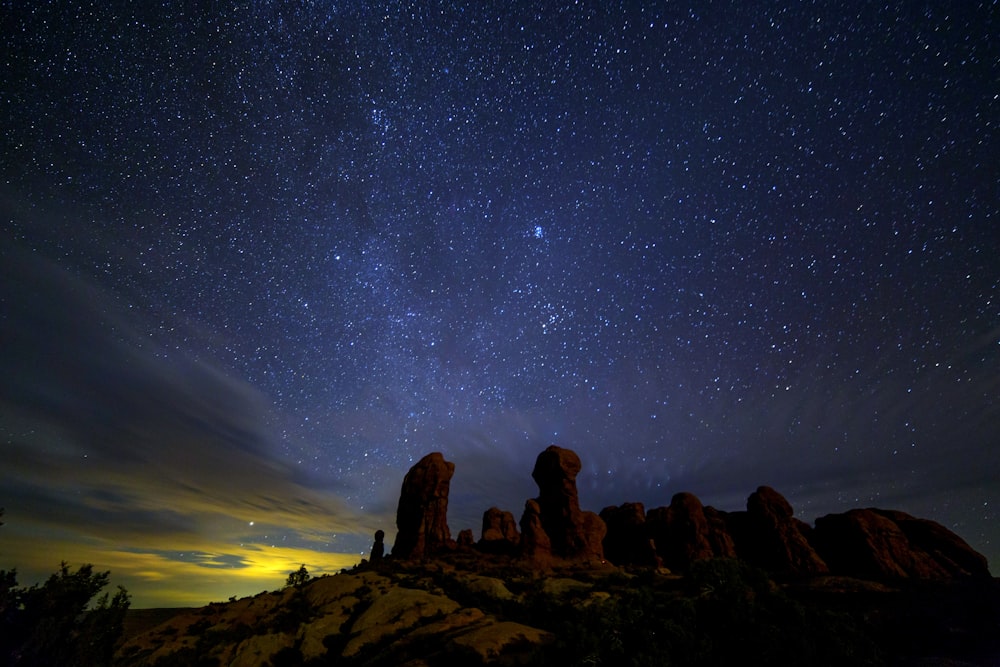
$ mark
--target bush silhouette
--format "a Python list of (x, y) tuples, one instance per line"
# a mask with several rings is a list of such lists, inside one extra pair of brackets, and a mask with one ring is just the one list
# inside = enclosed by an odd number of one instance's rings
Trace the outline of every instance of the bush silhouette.
[(58, 571), (43, 584), (21, 589), (16, 584), (16, 570), (0, 571), (0, 655), (6, 665), (58, 666), (91, 665), (96, 666), (110, 664), (115, 644), (122, 634), (124, 617), (130, 603), (127, 591), (120, 586), (114, 596), (104, 593), (88, 612), (88, 606), (96, 595), (108, 584), (109, 572), (95, 573), (91, 564), (82, 565), (76, 572), (72, 572), (64, 561)]
[(308, 581), (311, 576), (303, 563), (298, 570), (289, 574), (286, 581), (286, 587), (300, 587)]

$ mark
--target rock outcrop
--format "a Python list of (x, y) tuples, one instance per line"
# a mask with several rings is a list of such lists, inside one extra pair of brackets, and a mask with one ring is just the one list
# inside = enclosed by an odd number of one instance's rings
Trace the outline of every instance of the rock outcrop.
[(971, 577), (991, 577), (986, 559), (954, 533), (935, 522), (916, 518), (903, 512), (870, 508), (851, 510), (841, 514), (831, 514), (817, 519), (813, 538), (820, 552), (835, 572), (860, 578), (883, 579), (912, 578), (941, 580)]
[(384, 531), (380, 529), (375, 532), (374, 537), (374, 542), (371, 550), (370, 559), (373, 563), (379, 561), (384, 557)]
[(425, 456), (411, 468), (404, 478), (399, 501), (396, 520), (398, 531), (392, 552), (393, 558), (416, 559), (448, 547), (452, 544), (447, 519), (448, 499), (450, 484), (455, 468), (454, 463), (446, 461), (441, 453), (435, 452)]
[(603, 548), (603, 541), (607, 531), (606, 525), (598, 514), (585, 510), (582, 514), (581, 532), (584, 548), (580, 551), (565, 557), (590, 561), (604, 561)]
[[(541, 649), (555, 639), (550, 632), (487, 613), (474, 606), (465, 606), (436, 587), (426, 590), (414, 587), (422, 572), (418, 563), (391, 560), (376, 572), (364, 570), (314, 578), (302, 586), (196, 609), (180, 609), (161, 623), (126, 637), (113, 664), (134, 667), (198, 664), (251, 666), (284, 664), (465, 665), (476, 667), (511, 664), (532, 664)], [(501, 580), (452, 570), (449, 575), (450, 587), (462, 599), (487, 596), (517, 602)]]
[(760, 486), (748, 499), (746, 513), (735, 512), (727, 515), (727, 524), (735, 542), (738, 555), (757, 566), (774, 573), (803, 576), (829, 573), (829, 568), (807, 539), (808, 525), (794, 518), (792, 506), (782, 495), (770, 487)]
[(659, 567), (663, 563), (658, 556), (648, 530), (645, 510), (642, 503), (635, 502), (604, 508), (600, 513), (600, 517), (607, 525), (607, 533), (603, 541), (605, 559), (616, 565), (631, 565), (649, 567)]
[(686, 572), (695, 561), (715, 557), (731, 558), (736, 556), (735, 545), (726, 525), (724, 515), (711, 507), (705, 507), (697, 497), (690, 493), (683, 492), (674, 495), (669, 507), (652, 509), (647, 516), (647, 523), (658, 554), (669, 569)]
[(975, 577), (991, 577), (987, 559), (959, 536), (935, 521), (914, 517), (904, 512), (891, 510), (875, 510), (896, 523), (903, 531), (915, 553), (921, 554), (920, 561), (929, 556), (944, 572), (946, 578)]
[(498, 554), (515, 554), (520, 542), (520, 536), (514, 515), (508, 511), (503, 511), (495, 507), (491, 507), (483, 514), (481, 538), (477, 546), (484, 552)]
[[(556, 446), (550, 446), (537, 457), (532, 476), (539, 488), (539, 495), (536, 501), (538, 518), (549, 543), (552, 556), (570, 560), (603, 560), (603, 540), (606, 534), (606, 525), (595, 513), (581, 511), (575, 479), (583, 466), (576, 452)], [(534, 517), (535, 509), (527, 506), (521, 524), (524, 533), (527, 517), (530, 530), (537, 532)], [(537, 535), (532, 535), (535, 546), (525, 551), (540, 555), (538, 545), (546, 541)]]
[(538, 501), (534, 499), (528, 499), (525, 504), (525, 508), (520, 521), (521, 534), (520, 547), (520, 552), (522, 556), (531, 560), (540, 561), (550, 559), (552, 555), (552, 546), (551, 541), (543, 526), (540, 507)]
[[(661, 567), (685, 573), (696, 561), (712, 558), (740, 558), (774, 575), (800, 577), (830, 574), (875, 579), (915, 578), (939, 580), (990, 576), (986, 559), (956, 535), (939, 524), (896, 511), (874, 509), (854, 510), (817, 519), (815, 528), (795, 517), (791, 504), (776, 490), (763, 485), (748, 497), (745, 511), (723, 512), (704, 505), (692, 493), (676, 493), (669, 506), (646, 510), (640, 502), (607, 507), (599, 515), (581, 510), (575, 481), (583, 465), (575, 452), (552, 445), (538, 455), (532, 474), (539, 490), (538, 497), (526, 501), (519, 528), (512, 513), (492, 507), (483, 514), (481, 539), (476, 544), (471, 530), (461, 531), (458, 545), (451, 537), (447, 522), (448, 493), (455, 466), (438, 453), (429, 454), (411, 468), (404, 479), (397, 514), (398, 533), (392, 556), (402, 559), (417, 559), (459, 547), (495, 556), (522, 556), (538, 567), (554, 567), (567, 562), (592, 563), (607, 560), (616, 565)], [(373, 562), (382, 554), (378, 535), (372, 549)]]
[[(793, 508), (782, 495), (770, 487), (762, 486), (748, 498), (746, 511), (724, 513), (703, 504), (691, 493), (676, 493), (669, 507), (653, 508), (645, 516), (645, 527), (663, 564), (675, 571), (687, 571), (696, 560), (718, 557), (739, 557), (773, 574), (805, 577), (826, 574), (842, 575), (877, 580), (909, 578), (944, 580), (991, 576), (986, 559), (955, 534), (937, 523), (892, 510), (862, 509), (826, 516), (816, 520), (815, 528), (793, 516)], [(616, 557), (626, 563), (628, 556), (613, 552), (610, 540), (605, 546), (609, 559), (617, 564)], [(617, 524), (607, 508), (603, 513), (609, 525), (609, 536), (617, 532)]]
[(475, 543), (473, 531), (469, 528), (460, 530), (457, 537), (457, 547), (469, 548), (473, 547)]

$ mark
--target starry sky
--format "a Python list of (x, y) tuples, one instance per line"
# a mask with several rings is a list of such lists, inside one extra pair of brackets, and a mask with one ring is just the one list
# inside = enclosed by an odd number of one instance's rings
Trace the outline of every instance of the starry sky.
[(577, 481), (585, 510), (634, 500), (656, 508), (684, 490), (723, 510), (737, 510), (762, 483), (779, 489), (804, 520), (864, 505), (901, 509), (954, 529), (1000, 569), (1000, 185), (1000, 52), (997, 2), (406, 2), (101, 2), (3, 2), (0, 89), (0, 502), (0, 568), (17, 567), (22, 584), (44, 577), (63, 559), (109, 569), (140, 606), (195, 605), (276, 588), (303, 562), (312, 573), (336, 572), (365, 556), (379, 527), (391, 545), (401, 477), (424, 454), (438, 450), (456, 464), (449, 515), (450, 529), (475, 528), (492, 504), (516, 513), (538, 492), (530, 476), (536, 454), (552, 443), (577, 450), (585, 467)]

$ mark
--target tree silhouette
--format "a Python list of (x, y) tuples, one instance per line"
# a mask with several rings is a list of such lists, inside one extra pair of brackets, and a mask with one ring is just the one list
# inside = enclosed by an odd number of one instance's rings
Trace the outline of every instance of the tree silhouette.
[(16, 570), (0, 571), (0, 657), (6, 665), (70, 666), (81, 665), (107, 665), (111, 663), (115, 645), (122, 633), (124, 617), (130, 603), (127, 591), (120, 586), (114, 596), (104, 593), (89, 612), (87, 608), (95, 596), (108, 584), (109, 572), (95, 573), (91, 564), (83, 565), (73, 573), (64, 561), (58, 571), (43, 584), (25, 588), (17, 588)]
[(303, 563), (298, 570), (289, 574), (286, 583), (286, 587), (294, 586), (295, 587), (300, 587), (310, 579), (310, 574)]

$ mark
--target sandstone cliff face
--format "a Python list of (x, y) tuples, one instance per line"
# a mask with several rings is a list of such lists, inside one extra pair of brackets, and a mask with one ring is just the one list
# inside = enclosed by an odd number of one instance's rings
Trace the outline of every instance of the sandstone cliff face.
[(398, 532), (392, 551), (392, 557), (408, 559), (420, 558), (448, 547), (452, 542), (447, 520), (448, 498), (451, 480), (455, 469), (454, 463), (446, 461), (441, 453), (436, 452), (427, 455), (411, 468), (404, 478), (397, 510), (396, 520)]
[[(528, 503), (521, 521), (522, 533), (528, 528), (532, 533), (526, 538), (522, 534), (526, 555), (544, 556), (543, 547), (547, 537), (551, 555), (562, 559), (581, 560), (593, 559), (603, 560), (603, 542), (606, 532), (606, 525), (595, 513), (581, 511), (575, 479), (582, 467), (580, 459), (574, 451), (551, 445), (537, 457), (532, 476), (539, 488), (539, 495), (535, 503), (537, 510)], [(538, 535), (538, 522), (545, 537)]]

